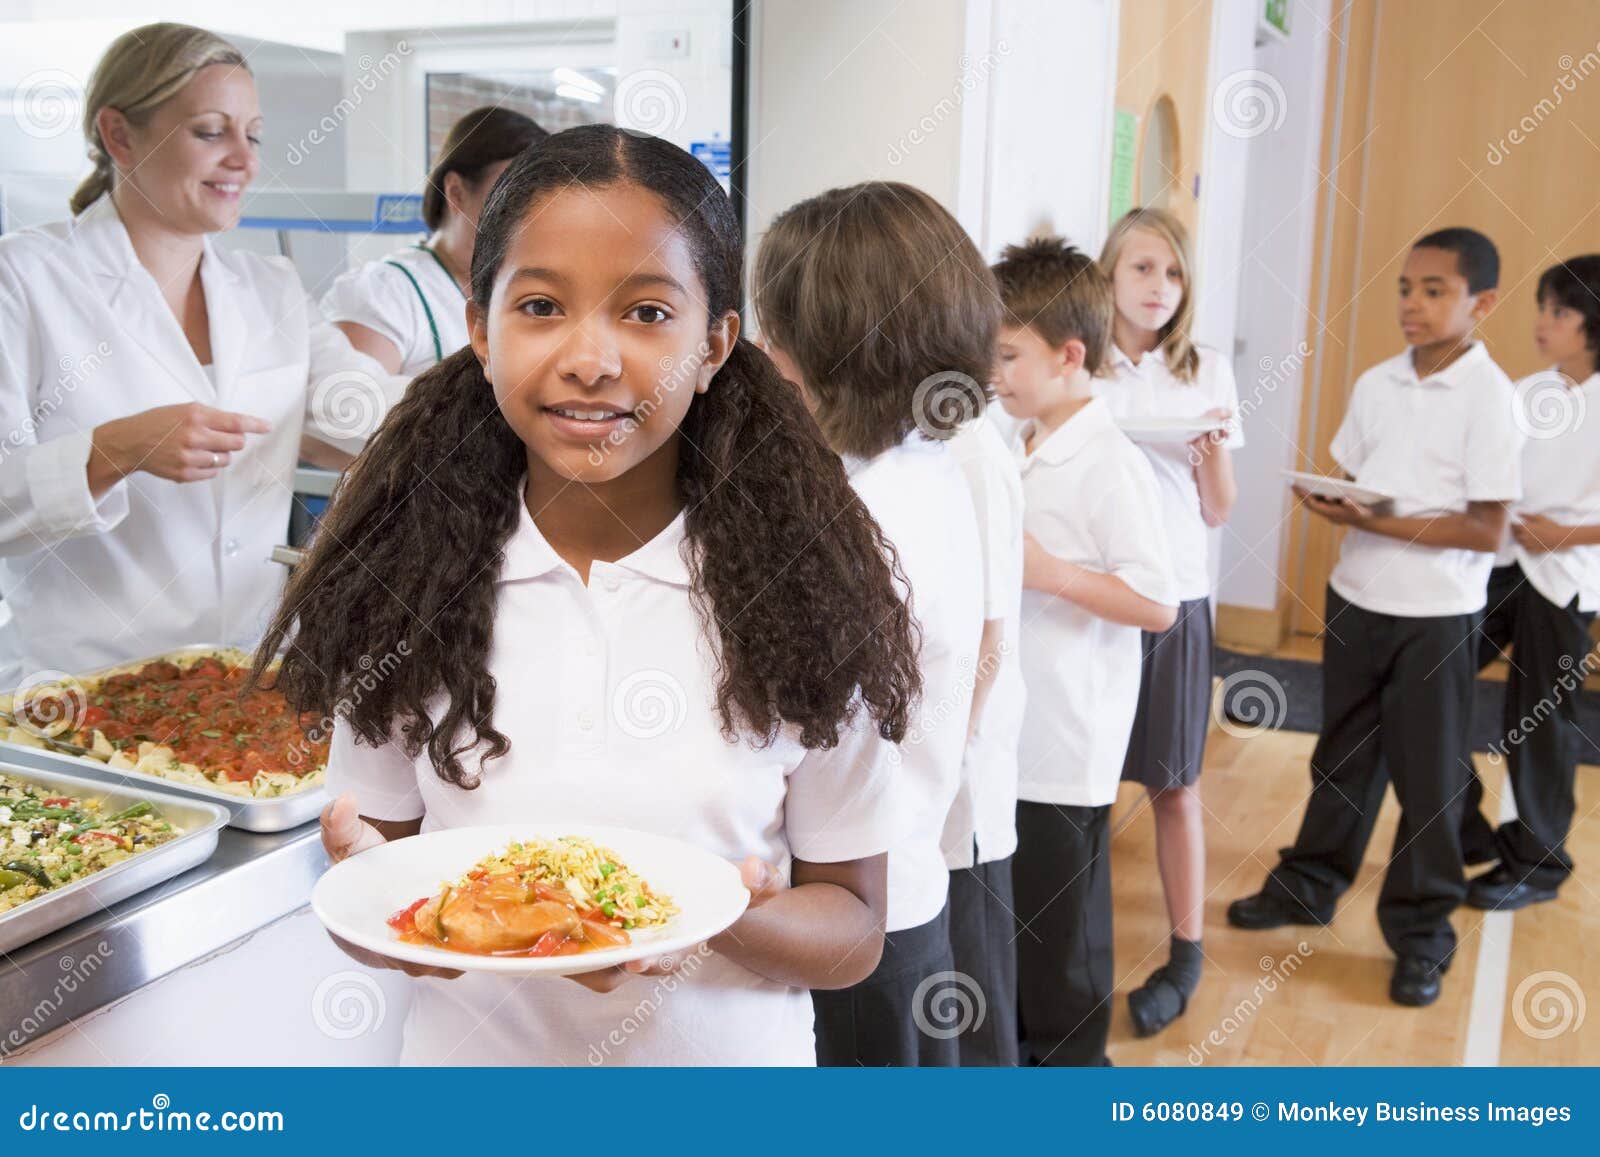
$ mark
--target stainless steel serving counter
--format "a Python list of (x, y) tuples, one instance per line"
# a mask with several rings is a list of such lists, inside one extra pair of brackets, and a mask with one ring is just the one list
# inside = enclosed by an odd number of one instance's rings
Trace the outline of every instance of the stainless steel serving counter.
[(11, 952), (0, 966), (0, 1058), (179, 969), (211, 954), (308, 904), (314, 883), (328, 865), (315, 821), (270, 835), (224, 828), (215, 854), (202, 865)]

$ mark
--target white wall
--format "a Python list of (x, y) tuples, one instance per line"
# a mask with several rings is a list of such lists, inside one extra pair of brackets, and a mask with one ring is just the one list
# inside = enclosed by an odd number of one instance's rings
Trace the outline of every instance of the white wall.
[[(1292, 35), (1286, 42), (1270, 41), (1255, 51), (1256, 77), (1239, 80), (1261, 96), (1268, 126), (1248, 138), (1248, 169), (1242, 184), (1243, 247), (1234, 263), (1237, 300), (1236, 372), (1247, 444), (1233, 455), (1241, 495), (1221, 542), (1218, 602), (1267, 610), (1277, 605), (1289, 527), (1290, 498), (1280, 471), (1298, 466), (1296, 441), (1306, 350), (1319, 339), (1307, 334), (1328, 42), (1329, 0), (1297, 0), (1292, 13)], [(1246, 118), (1232, 123), (1255, 124)]]
[(754, 9), (748, 238), (751, 254), (770, 220), (789, 205), (827, 189), (873, 179), (902, 181), (926, 190), (959, 217), (985, 255), (993, 259), (1004, 245), (1044, 231), (1063, 233), (1093, 251), (1106, 233), (1105, 196), (1118, 11), (1117, 0), (1085, 0), (1049, 5), (1032, 0), (928, 0), (914, 5), (885, 0), (768, 0)]
[(1090, 254), (1097, 254), (1107, 230), (1112, 105), (1116, 76), (1118, 19), (1118, 0), (1076, 0), (1069, 4), (1040, 5), (1029, 0), (994, 0), (989, 46), (997, 61), (992, 80), (982, 168), (985, 195), (981, 224), (966, 223), (988, 258), (996, 259), (1004, 245), (1045, 233), (1063, 235)]

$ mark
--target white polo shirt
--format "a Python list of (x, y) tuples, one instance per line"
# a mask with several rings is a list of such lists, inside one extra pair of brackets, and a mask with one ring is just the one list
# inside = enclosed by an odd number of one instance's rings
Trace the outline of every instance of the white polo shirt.
[[(1224, 446), (1231, 451), (1244, 445), (1235, 378), (1229, 361), (1209, 347), (1196, 347), (1199, 360), (1194, 380), (1186, 382), (1174, 375), (1162, 350), (1151, 351), (1136, 364), (1114, 344), (1105, 374), (1095, 382), (1096, 395), (1105, 397), (1116, 419), (1203, 417), (1209, 410), (1224, 409), (1235, 414)], [(1187, 443), (1143, 444), (1137, 447), (1148, 456), (1159, 484), (1163, 514), (1169, 537), (1176, 595), (1182, 602), (1208, 597), (1212, 588), (1208, 558), (1210, 535), (1203, 518), (1192, 453)]]
[[(396, 746), (358, 746), (342, 720), (335, 728), (328, 774), (333, 792), (354, 791), (362, 814), (385, 820), (423, 819), (422, 830), (557, 818), (629, 827), (682, 839), (734, 862), (754, 854), (787, 870), (790, 856), (831, 863), (883, 854), (904, 832), (892, 793), (893, 749), (864, 718), (830, 751), (806, 751), (790, 728), (764, 750), (723, 739), (713, 707), (716, 679), (712, 653), (690, 601), (682, 516), (654, 539), (615, 563), (595, 562), (587, 587), (546, 542), (526, 510), (504, 550), (489, 668), (497, 683), (494, 725), (511, 739), (510, 753), (484, 767), (481, 785), (468, 791), (441, 780), (424, 754), (413, 762)], [(523, 981), (479, 973), (418, 980), (404, 1030), (403, 1062), (416, 1064), (695, 1065), (815, 1064), (810, 993), (766, 979), (712, 952), (672, 979), (638, 977), (603, 995), (562, 980)]]
[(359, 323), (389, 340), (401, 352), (401, 373), (415, 376), (469, 343), (465, 316), (466, 296), (435, 254), (418, 246), (408, 246), (383, 259), (367, 262), (339, 276), (325, 293), (319, 304), (327, 320)]
[[(1329, 448), (1333, 459), (1357, 482), (1394, 496), (1393, 514), (1400, 517), (1427, 517), (1464, 512), (1471, 501), (1513, 501), (1521, 496), (1521, 434), (1512, 416), (1512, 385), (1480, 342), (1476, 342), (1440, 373), (1418, 379), (1410, 349), (1364, 372), (1357, 380), (1344, 419)], [(1406, 617), (1465, 615), (1483, 609), (1494, 553), (1423, 545), (1350, 527), (1346, 533), (1329, 584), (1342, 598), (1369, 611)]]
[(900, 761), (895, 790), (908, 833), (890, 849), (887, 930), (892, 932), (922, 925), (939, 916), (948, 896), (949, 875), (941, 845), (945, 822), (958, 793), (983, 617), (980, 546), (973, 506), (962, 471), (947, 445), (913, 433), (901, 444), (867, 461), (847, 455), (844, 459), (853, 486), (896, 551), (909, 591), (909, 605), (922, 633), (920, 658), (923, 692), (906, 739), (898, 748)]
[(1006, 858), (1015, 852), (1018, 751), (1026, 694), (1018, 655), (1023, 564), (1023, 488), (1015, 454), (990, 415), (999, 408), (993, 405), (982, 416), (963, 425), (948, 444), (961, 467), (971, 493), (979, 531), (984, 620), (1002, 622), (999, 664), (976, 728), (964, 751), (960, 790), (946, 822), (943, 843), (947, 867), (957, 869)]
[[(1141, 683), (1141, 630), (1104, 619), (1057, 595), (1029, 589), (1023, 591), (1021, 654), (1028, 699), (1021, 744), (1019, 797), (1028, 802), (1102, 807), (1115, 801)], [(1158, 481), (1149, 459), (1116, 427), (1106, 400), (1098, 398), (1079, 410), (1030, 454), (1021, 446), (1026, 529), (1048, 553), (1078, 565), (1117, 577), (1142, 596), (1167, 605), (1177, 605)]]
[[(1527, 414), (1525, 429), (1533, 432), (1525, 442), (1522, 456), (1523, 492), (1510, 521), (1522, 514), (1540, 514), (1568, 527), (1600, 523), (1600, 372), (1569, 388), (1570, 397), (1549, 396), (1559, 380), (1553, 368), (1517, 382), (1514, 398)], [(1547, 552), (1532, 552), (1517, 544), (1509, 529), (1496, 565), (1518, 564), (1532, 586), (1551, 603), (1564, 608), (1576, 597), (1580, 611), (1600, 611), (1600, 545), (1580, 545)], [(1554, 407), (1556, 423), (1552, 429), (1538, 410), (1540, 406)]]

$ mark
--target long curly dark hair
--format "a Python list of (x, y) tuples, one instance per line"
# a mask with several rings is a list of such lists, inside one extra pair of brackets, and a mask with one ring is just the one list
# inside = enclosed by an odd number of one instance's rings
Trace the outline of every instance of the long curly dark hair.
[[(272, 682), (298, 711), (346, 718), (360, 742), (400, 742), (411, 759), (425, 749), (441, 778), (468, 789), (481, 779), (460, 757), (479, 749), (485, 762), (506, 753), (510, 740), (491, 723), (497, 685), (487, 667), (503, 548), (519, 521), (527, 450), (502, 414), (476, 355), (469, 346), (415, 379), (341, 483), (305, 562), (295, 570), (256, 655), (252, 679)], [(919, 687), (919, 632), (896, 586), (899, 562), (795, 392), (763, 353), (741, 338), (705, 393), (695, 396), (681, 425), (677, 486), (685, 506), (692, 600), (719, 664), (716, 703), (724, 736), (770, 744), (784, 724), (795, 726), (806, 748), (828, 748), (862, 705), (886, 740), (902, 740)], [(472, 298), (485, 310), (511, 237), (540, 201), (575, 183), (594, 188), (629, 182), (656, 196), (689, 243), (713, 321), (741, 305), (743, 245), (732, 204), (708, 170), (688, 153), (657, 138), (592, 124), (553, 135), (517, 157), (495, 186), (479, 221), (471, 274)], [(378, 679), (370, 671), (377, 657), (398, 651), (407, 657)]]

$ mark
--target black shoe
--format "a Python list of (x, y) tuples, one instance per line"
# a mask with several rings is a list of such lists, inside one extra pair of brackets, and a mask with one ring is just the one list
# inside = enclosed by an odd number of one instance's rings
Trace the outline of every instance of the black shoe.
[(1482, 848), (1470, 847), (1463, 848), (1463, 862), (1466, 867), (1475, 867), (1495, 863), (1499, 860), (1500, 856), (1499, 850), (1491, 846)]
[(1227, 917), (1230, 924), (1241, 929), (1264, 930), (1290, 925), (1309, 925), (1322, 926), (1331, 923), (1334, 909), (1312, 910), (1296, 900), (1284, 898), (1276, 894), (1264, 891), (1235, 901), (1228, 908)]
[(1182, 988), (1168, 977), (1166, 965), (1156, 969), (1140, 988), (1130, 992), (1128, 998), (1129, 1008), (1137, 1037), (1148, 1038), (1159, 1033), (1186, 1011), (1187, 997)]
[(1449, 967), (1417, 956), (1402, 956), (1397, 959), (1390, 983), (1390, 998), (1395, 1003), (1412, 1007), (1425, 1007), (1435, 1002), (1440, 995), (1442, 976)]
[(1557, 898), (1557, 888), (1539, 886), (1519, 877), (1517, 873), (1503, 864), (1469, 882), (1466, 902), (1470, 907), (1481, 910), (1512, 911)]

